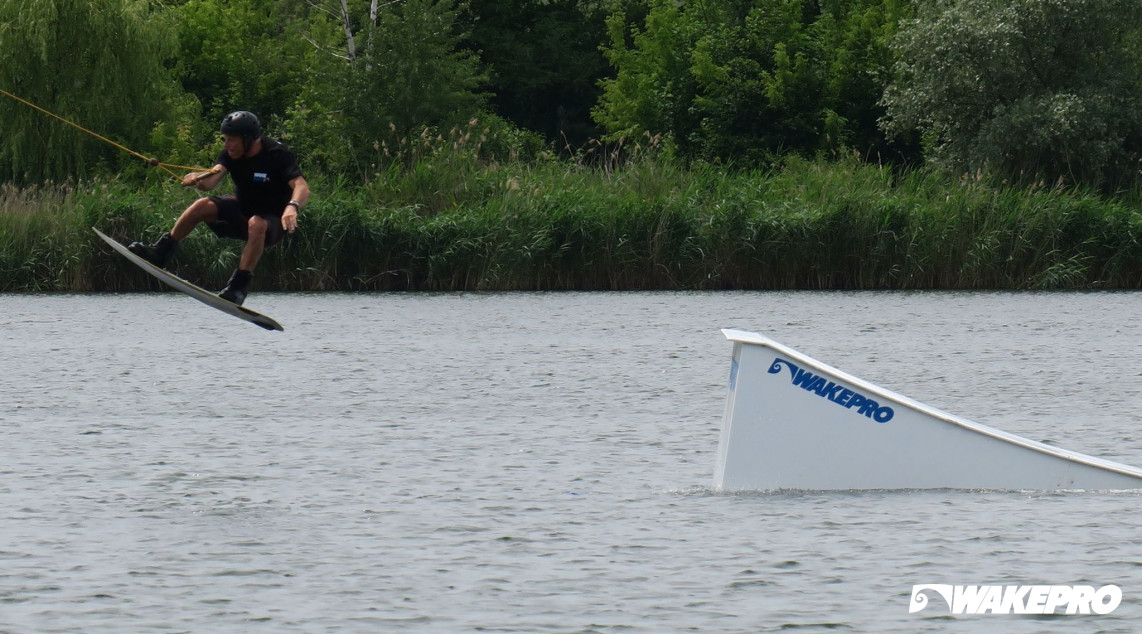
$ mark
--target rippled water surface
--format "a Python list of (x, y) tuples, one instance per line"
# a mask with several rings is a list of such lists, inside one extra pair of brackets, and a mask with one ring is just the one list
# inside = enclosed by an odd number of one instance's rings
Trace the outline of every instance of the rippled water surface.
[[(282, 321), (285, 333), (269, 333), (172, 293), (134, 295), (0, 296), (0, 631), (116, 632), (647, 631), (757, 632), (783, 629), (875, 631), (1135, 631), (1142, 614), (1142, 550), (1137, 493), (921, 492), (718, 494), (710, 491), (731, 355), (722, 327), (759, 331), (838, 368), (953, 413), (1030, 438), (1142, 466), (1142, 294), (871, 293), (652, 293), (252, 295), (248, 305)], [(1124, 601), (1110, 616), (948, 616), (946, 608), (908, 614), (911, 587), (919, 583), (1120, 585)]]

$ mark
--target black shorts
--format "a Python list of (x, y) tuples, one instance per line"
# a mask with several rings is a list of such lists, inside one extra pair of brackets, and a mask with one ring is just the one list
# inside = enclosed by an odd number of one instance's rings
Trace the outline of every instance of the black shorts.
[[(208, 198), (218, 207), (218, 221), (207, 223), (211, 230), (220, 237), (238, 239), (244, 241), (248, 240), (248, 220), (253, 215), (244, 213), (236, 197), (229, 195), (225, 196), (212, 196)], [(252, 214), (261, 216), (267, 220), (267, 229), (265, 243), (265, 248), (274, 245), (281, 241), (285, 233), (281, 225), (281, 217), (264, 214)]]

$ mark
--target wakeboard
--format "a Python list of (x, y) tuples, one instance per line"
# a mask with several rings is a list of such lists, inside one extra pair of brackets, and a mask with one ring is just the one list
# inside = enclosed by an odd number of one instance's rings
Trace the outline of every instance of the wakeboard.
[(255, 324), (268, 330), (284, 331), (283, 327), (275, 320), (265, 315), (223, 299), (213, 292), (206, 290), (154, 265), (131, 252), (123, 245), (93, 227), (94, 232), (119, 253), (151, 275), (171, 287), (199, 301), (223, 312)]

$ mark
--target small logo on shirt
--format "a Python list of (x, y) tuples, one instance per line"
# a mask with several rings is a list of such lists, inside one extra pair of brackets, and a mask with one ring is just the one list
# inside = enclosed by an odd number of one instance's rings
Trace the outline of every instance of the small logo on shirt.
[(255, 172), (253, 175), (253, 183), (265, 183), (270, 182), (270, 180), (267, 173)]

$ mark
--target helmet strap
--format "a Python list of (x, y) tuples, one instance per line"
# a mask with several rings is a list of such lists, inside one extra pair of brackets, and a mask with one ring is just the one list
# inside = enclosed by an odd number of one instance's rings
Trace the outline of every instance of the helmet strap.
[(259, 137), (248, 136), (241, 137), (243, 145), (243, 158), (248, 158), (252, 150), (253, 146), (257, 141)]

